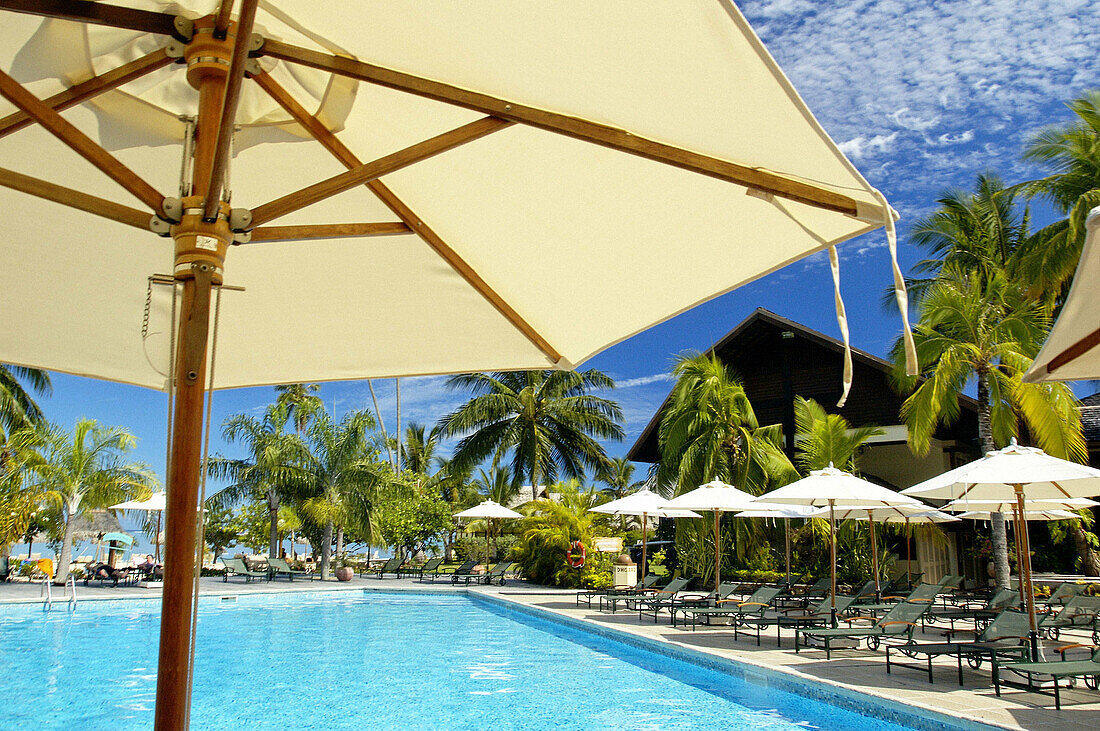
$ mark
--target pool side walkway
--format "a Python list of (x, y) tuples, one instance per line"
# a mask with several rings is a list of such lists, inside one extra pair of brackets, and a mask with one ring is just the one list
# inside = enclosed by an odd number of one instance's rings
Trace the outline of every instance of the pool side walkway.
[[(1063, 691), (1063, 710), (1053, 710), (1053, 698), (1006, 688), (1000, 699), (994, 695), (987, 664), (975, 671), (964, 665), (964, 688), (957, 686), (955, 661), (944, 658), (935, 662), (935, 684), (928, 684), (926, 674), (903, 668), (886, 675), (884, 651), (842, 650), (834, 652), (834, 659), (826, 662), (823, 652), (812, 649), (797, 655), (793, 652), (793, 635), (784, 631), (784, 649), (776, 649), (774, 627), (765, 633), (762, 648), (745, 636), (734, 642), (732, 630), (724, 627), (701, 627), (696, 631), (670, 627), (666, 618), (655, 625), (650, 616), (639, 621), (637, 613), (620, 611), (614, 615), (575, 605), (574, 592), (543, 587), (512, 579), (505, 587), (469, 587), (469, 591), (488, 594), (505, 601), (514, 602), (585, 623), (591, 623), (662, 643), (671, 643), (711, 655), (834, 684), (912, 706), (928, 708), (962, 718), (1014, 729), (1056, 728), (1077, 731), (1100, 728), (1100, 691), (1077, 689)], [(204, 577), (200, 582), (200, 596), (349, 590), (464, 591), (464, 586), (453, 587), (446, 581), (420, 583), (413, 579), (358, 577), (347, 583), (305, 580), (245, 583), (241, 578), (224, 582), (218, 577)], [(158, 598), (159, 588), (84, 586), (78, 583), (78, 602), (102, 599)], [(0, 584), (0, 603), (42, 603), (40, 585), (23, 583)], [(1073, 633), (1054, 644), (1091, 641), (1085, 633)], [(930, 627), (918, 641), (943, 641), (936, 628)], [(67, 601), (59, 587), (55, 587), (54, 603)]]

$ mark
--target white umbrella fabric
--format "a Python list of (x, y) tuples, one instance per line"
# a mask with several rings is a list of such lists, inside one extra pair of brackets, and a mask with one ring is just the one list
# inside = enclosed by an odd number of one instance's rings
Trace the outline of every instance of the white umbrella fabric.
[(713, 513), (714, 519), (715, 563), (715, 593), (720, 591), (720, 572), (721, 550), (720, 521), (722, 512), (734, 512), (752, 508), (756, 497), (719, 480), (714, 480), (695, 489), (671, 499), (667, 504), (667, 508), (697, 511), (709, 511)]
[(702, 517), (691, 511), (669, 507), (667, 499), (645, 488), (627, 496), (592, 508), (591, 512), (615, 515), (641, 516), (642, 520), (642, 571), (644, 576), (647, 565), (647, 551), (648, 521), (649, 517), (697, 518)]
[(751, 509), (738, 512), (735, 517), (742, 518), (748, 518), (783, 519), (785, 532), (785, 551), (787, 584), (791, 584), (791, 555), (790, 520), (809, 517), (818, 510), (810, 506), (786, 505), (769, 504), (754, 502)]
[(831, 595), (835, 613), (836, 577), (836, 522), (835, 509), (837, 505), (853, 508), (872, 508), (902, 505), (917, 505), (927, 509), (920, 501), (850, 474), (831, 466), (824, 469), (812, 471), (809, 476), (760, 496), (758, 500), (763, 503), (803, 505), (829, 508), (830, 536)]
[(1100, 379), (1100, 300), (1096, 293), (1096, 284), (1100, 278), (1100, 206), (1091, 210), (1086, 219), (1086, 236), (1081, 256), (1069, 293), (1057, 319), (1043, 346), (1023, 380), (1027, 382), (1067, 381)]
[(1059, 500), (1100, 495), (1100, 470), (1053, 457), (1038, 448), (1019, 446), (1014, 438), (1008, 447), (990, 452), (981, 458), (918, 484), (903, 491), (907, 495), (960, 501), (981, 499), (1003, 501), (1015, 500), (1020, 562), (1020, 575), (1030, 620), (1032, 659), (1038, 658), (1038, 635), (1031, 576), (1029, 539), (1026, 520), (1022, 516), (1027, 510), (1027, 500)]
[(140, 500), (126, 501), (109, 507), (110, 509), (156, 511), (158, 513), (154, 545), (156, 561), (160, 562), (161, 528), (162, 513), (166, 508), (166, 493), (162, 492), (154, 492), (147, 500)]
[(478, 505), (455, 514), (456, 518), (471, 519), (486, 519), (486, 560), (485, 569), (488, 573), (490, 560), (489, 551), (489, 537), (491, 533), (491, 520), (496, 519), (508, 519), (523, 518), (522, 514), (505, 507), (490, 499), (484, 501)]
[[(996, 513), (1012, 512), (1016, 510), (1017, 505), (1015, 500), (972, 500), (965, 498), (951, 501), (943, 505), (941, 509), (945, 511), (958, 512), (981, 511)], [(1025, 499), (1025, 509), (1029, 511), (1040, 510), (1081, 510), (1100, 506), (1100, 502), (1087, 498), (1064, 498), (1062, 499)]]
[[(884, 225), (894, 254), (893, 212), (827, 136), (731, 0), (684, 3), (568, 0), (543, 4), (485, 0), (446, 4), (418, 2), (350, 3), (327, 0), (148, 0), (138, 8), (102, 2), (0, 2), (0, 161), (0, 208), (20, 211), (0, 226), (0, 311), (21, 313), (0, 321), (0, 361), (169, 390), (172, 413), (167, 548), (156, 714), (158, 727), (183, 729), (188, 721), (203, 409), (208, 388), (525, 368), (573, 368), (614, 342), (794, 261)], [(904, 283), (895, 262), (893, 276), (904, 319)], [(295, 191), (305, 177), (331, 176)]]

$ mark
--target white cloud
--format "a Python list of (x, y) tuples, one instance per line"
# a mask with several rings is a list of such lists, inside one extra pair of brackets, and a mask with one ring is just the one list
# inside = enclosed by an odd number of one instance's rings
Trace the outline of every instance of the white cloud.
[(886, 153), (890, 151), (899, 133), (895, 131), (894, 133), (887, 135), (880, 134), (870, 138), (861, 135), (857, 137), (838, 144), (840, 150), (851, 159), (858, 160), (873, 152), (878, 153)]
[(648, 385), (655, 383), (660, 383), (672, 381), (674, 377), (669, 373), (659, 373), (651, 375), (627, 379), (616, 381), (616, 390)]
[(970, 129), (958, 134), (952, 134), (946, 133), (941, 135), (937, 138), (939, 143), (945, 145), (963, 144), (972, 141), (974, 138), (974, 130)]

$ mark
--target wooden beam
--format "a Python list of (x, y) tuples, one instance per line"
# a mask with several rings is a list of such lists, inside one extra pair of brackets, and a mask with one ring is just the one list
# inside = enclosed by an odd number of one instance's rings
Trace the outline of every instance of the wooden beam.
[(0, 0), (0, 10), (4, 10), (40, 16), (178, 37), (179, 32), (175, 24), (176, 16), (169, 14), (82, 0)]
[(1046, 369), (1047, 373), (1051, 373), (1078, 358), (1094, 348), (1100, 345), (1100, 327), (1079, 340), (1049, 362)]
[[(236, 118), (248, 55), (248, 51), (258, 0), (243, 0), (235, 38), (219, 116), (219, 123), (214, 157), (204, 205), (204, 220), (214, 220), (218, 210)], [(232, 0), (224, 0), (218, 14), (232, 8)]]
[[(366, 182), (367, 187), (461, 277), (537, 348), (555, 363), (562, 358), (561, 354), (502, 297), (452, 248), (427, 224), (379, 179)], [(363, 164), (352, 151), (317, 119), (306, 111), (301, 105), (267, 74), (262, 74), (252, 78), (300, 124), (335, 157), (350, 170)]]
[[(220, 0), (218, 8), (214, 16), (214, 34), (216, 38), (226, 38), (226, 32), (229, 27), (234, 0)], [(242, 9), (242, 16), (244, 11)]]
[[(6, 169), (0, 168), (0, 186), (54, 202), (131, 226), (148, 231), (151, 217), (149, 213), (78, 191)], [(8, 216), (18, 215), (15, 211), (9, 209)]]
[(492, 117), (485, 117), (386, 156), (272, 201), (253, 209), (252, 225), (259, 225), (288, 214), (348, 190), (492, 133), (512, 125), (512, 122)]
[(678, 167), (801, 203), (854, 216), (858, 213), (856, 201), (848, 196), (780, 175), (708, 156), (640, 137), (622, 129), (525, 105), (352, 59), (309, 50), (267, 38), (260, 54), (470, 109)]
[(94, 141), (24, 88), (6, 73), (0, 70), (0, 94), (18, 107), (72, 149), (111, 178), (158, 214), (162, 212), (164, 197), (150, 185)]
[[(150, 73), (172, 63), (174, 59), (168, 56), (162, 48), (117, 68), (70, 87), (42, 101), (46, 105), (56, 111), (61, 111), (74, 106)], [(0, 119), (0, 138), (31, 125), (35, 121), (27, 114), (21, 110)]]
[(357, 223), (279, 226), (260, 227), (253, 230), (250, 243), (282, 241), (299, 241), (338, 238), (383, 236), (409, 234), (415, 233), (404, 222), (379, 222), (377, 223)]

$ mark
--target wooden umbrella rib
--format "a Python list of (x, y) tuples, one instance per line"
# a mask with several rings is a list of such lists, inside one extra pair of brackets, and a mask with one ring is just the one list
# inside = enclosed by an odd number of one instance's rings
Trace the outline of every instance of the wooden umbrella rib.
[[(561, 354), (502, 297), (452, 248), (427, 224), (380, 180), (367, 181), (366, 186), (396, 215), (460, 276), (488, 302), (509, 322), (554, 363), (562, 359)], [(315, 117), (311, 115), (284, 89), (267, 74), (261, 74), (252, 78), (322, 145), (347, 168), (356, 168), (362, 163), (349, 148)]]
[(1094, 348), (1100, 345), (1100, 327), (1082, 338), (1051, 360), (1046, 369), (1048, 373), (1052, 373), (1056, 370), (1075, 360)]
[(857, 203), (851, 197), (807, 183), (755, 168), (715, 158), (635, 135), (628, 131), (575, 117), (540, 109), (345, 57), (325, 54), (267, 38), (259, 54), (265, 55), (470, 109), (564, 135), (720, 179), (800, 203), (853, 216), (857, 215)]
[[(168, 56), (162, 48), (129, 63), (70, 87), (42, 101), (46, 105), (56, 111), (67, 109), (150, 73), (172, 63), (174, 59)], [(23, 111), (17, 111), (0, 120), (0, 138), (33, 124), (35, 120)]]
[(130, 207), (13, 171), (0, 168), (0, 186), (48, 200), (144, 230), (149, 231), (150, 214)]
[(288, 214), (378, 178), (485, 136), (513, 124), (509, 121), (492, 117), (485, 117), (386, 156), (262, 205), (253, 210), (253, 225), (259, 225)]
[(112, 5), (104, 3), (84, 0), (0, 0), (0, 10), (5, 10), (47, 17), (164, 35), (178, 35), (179, 32), (175, 24), (176, 16), (170, 14)]
[(263, 242), (317, 240), (318, 239), (383, 236), (410, 234), (415, 233), (404, 222), (378, 222), (376, 223), (356, 223), (276, 226), (260, 227), (251, 231), (251, 243)]
[(28, 91), (6, 73), (0, 70), (0, 94), (18, 107), (63, 142), (156, 212), (161, 212), (164, 199), (154, 188), (90, 138)]
[[(248, 55), (248, 51), (258, 0), (243, 0), (220, 112), (217, 139), (204, 208), (204, 218), (211, 221), (216, 215), (223, 185), (236, 118)], [(228, 17), (228, 9), (232, 8), (232, 0), (223, 0), (218, 17), (224, 12)]]
[[(234, 0), (220, 0), (219, 6), (214, 16), (214, 30), (215, 34), (220, 34), (223, 39), (230, 22)], [(244, 11), (242, 9), (242, 17)]]

